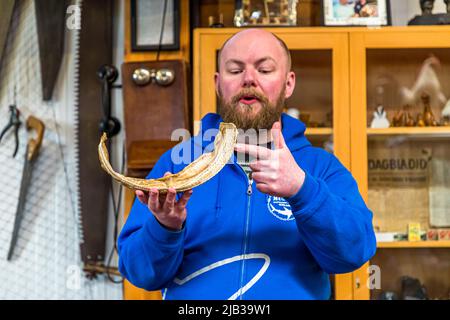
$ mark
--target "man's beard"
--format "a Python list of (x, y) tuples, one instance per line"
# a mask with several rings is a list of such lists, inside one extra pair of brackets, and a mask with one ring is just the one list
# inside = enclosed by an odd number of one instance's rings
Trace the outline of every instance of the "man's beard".
[[(264, 129), (271, 130), (273, 123), (279, 120), (284, 107), (285, 99), (285, 87), (283, 87), (275, 104), (271, 104), (265, 96), (253, 89), (243, 89), (236, 95), (232, 97), (231, 102), (228, 103), (224, 101), (220, 89), (218, 94), (219, 104), (219, 113), (224, 122), (230, 122), (235, 124), (238, 129), (248, 130), (249, 129), (253, 129), (257, 130)], [(253, 114), (253, 106), (251, 105), (240, 104), (239, 100), (243, 97), (251, 95), (258, 99), (261, 107), (257, 114)]]

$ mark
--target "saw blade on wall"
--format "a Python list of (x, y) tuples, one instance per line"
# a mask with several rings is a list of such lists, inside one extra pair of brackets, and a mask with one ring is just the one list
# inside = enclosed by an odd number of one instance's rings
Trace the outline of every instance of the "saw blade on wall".
[(78, 89), (77, 97), (78, 103), (78, 125), (77, 132), (79, 163), (78, 187), (79, 191), (79, 217), (82, 230), (80, 244), (82, 259), (85, 265), (104, 264), (107, 227), (108, 200), (110, 181), (108, 176), (100, 167), (98, 161), (97, 144), (100, 137), (99, 124), (102, 117), (102, 86), (96, 74), (101, 65), (112, 63), (112, 29), (113, 5), (111, 0), (100, 1), (96, 0), (84, 0), (80, 2), (82, 7), (81, 14), (81, 27), (79, 31), (78, 50), (78, 82), (74, 84)]
[(2, 0), (0, 6), (0, 66), (1, 68), (3, 52), (6, 41), (10, 23), (15, 3), (15, 0)]
[(35, 0), (35, 12), (39, 46), (43, 99), (45, 101), (51, 100), (54, 88), (58, 75), (63, 55), (64, 47), (65, 17), (68, 0)]

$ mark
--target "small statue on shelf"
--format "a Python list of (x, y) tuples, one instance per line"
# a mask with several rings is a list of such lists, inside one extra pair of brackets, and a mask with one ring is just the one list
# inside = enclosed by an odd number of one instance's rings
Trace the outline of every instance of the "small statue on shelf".
[(418, 127), (425, 127), (425, 123), (424, 121), (423, 114), (419, 113), (418, 115), (417, 113), (417, 119), (416, 123)]
[(372, 119), (370, 127), (373, 128), (389, 128), (390, 126), (389, 120), (387, 118), (387, 114), (384, 108), (383, 97), (384, 99), (384, 94), (385, 90), (382, 84), (376, 86), (375, 90), (376, 92), (375, 104), (377, 105), (373, 114), (373, 119)]
[(383, 106), (379, 104), (376, 108), (375, 112), (373, 114), (373, 118), (371, 124), (371, 128), (389, 128), (390, 124)]
[(435, 119), (431, 109), (430, 102), (430, 98), (428, 94), (423, 94), (421, 98), (424, 105), (423, 119), (425, 126), (436, 126), (438, 125), (436, 120)]
[(433, 10), (435, 0), (420, 0), (420, 5), (423, 17), (425, 15), (431, 15)]
[(406, 114), (406, 118), (405, 123), (406, 127), (411, 127), (415, 126), (415, 121), (411, 114), (408, 111)]
[(403, 110), (398, 110), (400, 111), (397, 111), (392, 119), (392, 126), (395, 127), (401, 127), (405, 126), (405, 114)]
[(432, 13), (434, 5), (434, 0), (420, 0), (420, 6), (422, 13), (421, 15), (417, 15), (412, 19), (408, 23), (408, 25), (441, 25), (450, 24), (450, 13), (449, 15), (450, 7), (449, 0), (443, 0), (447, 7), (447, 13), (435, 14)]
[(393, 118), (392, 125), (395, 127), (405, 127), (403, 126), (410, 127), (415, 126), (415, 121), (413, 117), (411, 115), (409, 111), (410, 105), (405, 105), (402, 110), (398, 111), (397, 112), (394, 116)]

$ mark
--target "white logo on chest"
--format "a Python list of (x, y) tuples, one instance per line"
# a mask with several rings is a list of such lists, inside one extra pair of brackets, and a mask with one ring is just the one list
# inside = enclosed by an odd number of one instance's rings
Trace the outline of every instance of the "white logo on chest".
[(291, 207), (287, 201), (283, 198), (281, 197), (267, 196), (267, 207), (270, 213), (273, 215), (277, 218), (284, 221), (289, 221), (294, 220), (294, 217), (292, 213)]

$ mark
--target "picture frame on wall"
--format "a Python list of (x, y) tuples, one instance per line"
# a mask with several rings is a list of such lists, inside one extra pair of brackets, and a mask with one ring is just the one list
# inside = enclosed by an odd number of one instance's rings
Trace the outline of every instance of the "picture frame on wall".
[(297, 26), (297, 6), (298, 0), (280, 0), (276, 1), (262, 0), (235, 0), (235, 8), (234, 25), (237, 27), (260, 26), (282, 27), (283, 26)]
[(131, 43), (132, 51), (158, 51), (179, 50), (180, 46), (179, 42), (180, 24), (180, 5), (179, 0), (130, 0), (131, 9)]
[(391, 25), (390, 0), (321, 0), (323, 17), (322, 25), (327, 26), (370, 26), (374, 27), (379, 26), (387, 26)]

